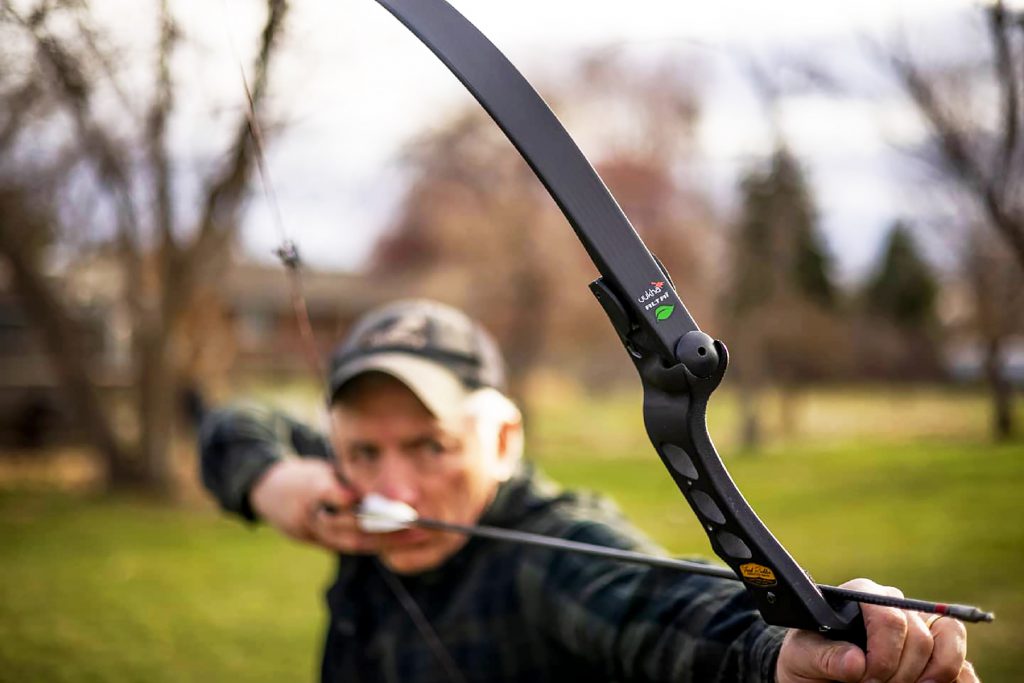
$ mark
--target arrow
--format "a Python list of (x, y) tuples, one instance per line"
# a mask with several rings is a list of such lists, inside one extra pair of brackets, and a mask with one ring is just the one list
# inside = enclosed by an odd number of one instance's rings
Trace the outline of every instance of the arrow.
[[(412, 527), (424, 528), (596, 557), (737, 581), (744, 580), (729, 568), (581, 542), (512, 529), (485, 525), (465, 525), (422, 517), (409, 505), (372, 493), (364, 497), (358, 509), (354, 512), (361, 530), (366, 533), (377, 534), (391, 533)], [(994, 614), (973, 606), (942, 603), (881, 595), (822, 584), (815, 584), (825, 597), (946, 616), (970, 623), (993, 622)], [(325, 507), (328, 512), (337, 513), (337, 509)]]

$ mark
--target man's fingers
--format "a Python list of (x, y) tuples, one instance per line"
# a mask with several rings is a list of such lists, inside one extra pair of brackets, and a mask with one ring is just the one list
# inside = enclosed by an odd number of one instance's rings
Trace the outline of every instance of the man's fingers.
[(965, 663), (966, 649), (966, 631), (964, 625), (957, 620), (949, 618), (941, 618), (932, 623), (931, 629), (934, 645), (931, 659), (918, 680), (939, 683), (946, 683), (954, 681), (977, 681), (970, 663)]
[(897, 670), (908, 631), (906, 615), (896, 610), (877, 606), (861, 605), (867, 632), (867, 651), (866, 680), (888, 681)]
[[(894, 677), (899, 669), (901, 659), (908, 634), (908, 619), (906, 613), (900, 610), (878, 606), (862, 604), (861, 607), (867, 634), (867, 646), (865, 680), (888, 681)], [(843, 584), (842, 587), (896, 597), (903, 597), (902, 592), (895, 588), (881, 585), (867, 579), (860, 578)]]
[(813, 632), (793, 630), (787, 634), (781, 653), (777, 669), (778, 680), (788, 683), (821, 683), (827, 681), (839, 681), (843, 683), (858, 683), (862, 678), (865, 667), (864, 653), (856, 646), (838, 641), (828, 640)]
[(819, 646), (814, 657), (818, 670), (815, 674), (820, 676), (824, 679), (844, 682), (848, 681), (853, 682), (860, 680), (860, 676), (864, 669), (864, 660), (863, 653), (855, 646), (836, 642), (827, 641)]
[(358, 497), (357, 492), (350, 488), (345, 486), (336, 480), (331, 480), (330, 486), (325, 488), (322, 494), (322, 500), (326, 503), (331, 503), (346, 508), (351, 506), (357, 501)]
[[(858, 676), (848, 677), (845, 667), (848, 662), (852, 667), (859, 660), (851, 654), (830, 650), (818, 636), (808, 633), (797, 633), (787, 636), (790, 651), (787, 661), (796, 677), (784, 679), (801, 683), (820, 680), (849, 680), (884, 681), (892, 683), (979, 683), (971, 663), (966, 662), (966, 633), (962, 623), (948, 617), (931, 622), (930, 630), (921, 615), (873, 605), (861, 605), (867, 633), (867, 651)], [(903, 597), (898, 589), (882, 586), (864, 578), (845, 583), (843, 587), (897, 597)], [(822, 674), (816, 679), (809, 668), (820, 669)], [(783, 659), (780, 654), (780, 674)]]
[(917, 613), (903, 612), (907, 626), (907, 633), (897, 670), (890, 680), (893, 683), (915, 683), (922, 680), (921, 674), (929, 663), (934, 647), (933, 635), (929, 630), (923, 618)]
[(355, 504), (358, 498), (358, 493), (352, 489), (342, 484), (334, 475), (333, 467), (325, 463), (326, 466), (331, 467), (331, 476), (322, 479), (315, 496), (317, 504), (314, 512), (319, 512), (322, 508), (331, 511), (339, 511), (348, 509)]
[(376, 547), (376, 541), (371, 535), (363, 533), (359, 528), (357, 518), (350, 514), (334, 514), (322, 509), (313, 516), (311, 528), (313, 533), (321, 544), (337, 551), (351, 553), (365, 553), (373, 551)]
[(958, 678), (956, 679), (956, 683), (980, 683), (980, 680), (977, 675), (972, 664), (969, 662), (965, 661)]
[(316, 528), (325, 533), (332, 534), (357, 532), (359, 529), (357, 516), (353, 514), (337, 514), (321, 508), (317, 512), (314, 517), (314, 523)]

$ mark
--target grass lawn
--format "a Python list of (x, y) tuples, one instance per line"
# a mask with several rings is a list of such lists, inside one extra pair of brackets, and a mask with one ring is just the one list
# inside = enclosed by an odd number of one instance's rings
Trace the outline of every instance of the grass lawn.
[[(0, 681), (286, 681), (314, 679), (324, 618), (320, 596), (333, 568), (329, 559), (315, 551), (286, 542), (264, 528), (249, 528), (206, 507), (169, 507), (127, 499), (103, 500), (71, 494), (8, 490), (0, 496)], [(782, 440), (757, 455), (736, 453), (728, 437), (736, 418), (728, 396), (712, 407), (712, 427), (740, 487), (767, 524), (818, 581), (835, 582), (862, 575), (900, 586), (913, 597), (973, 603), (998, 612), (997, 623), (970, 627), (972, 656), (984, 681), (1018, 681), (1024, 665), (1020, 634), (1024, 631), (1024, 591), (1017, 571), (1024, 556), (1024, 444), (997, 447), (984, 440), (984, 405), (980, 398), (926, 392), (879, 398), (868, 393), (820, 392), (802, 398), (801, 439)], [(683, 554), (707, 554), (707, 540), (642, 435), (635, 396), (587, 402), (554, 397), (534, 410), (534, 455), (548, 473), (566, 484), (606, 492), (615, 497), (634, 521), (672, 551)]]
[(92, 500), (56, 495), (17, 495), (0, 495), (0, 543), (4, 558), (0, 568), (0, 681), (284, 681), (313, 680), (323, 616), (318, 595), (332, 568), (325, 555), (282, 541), (267, 529), (250, 530), (213, 512), (171, 509), (127, 500)]

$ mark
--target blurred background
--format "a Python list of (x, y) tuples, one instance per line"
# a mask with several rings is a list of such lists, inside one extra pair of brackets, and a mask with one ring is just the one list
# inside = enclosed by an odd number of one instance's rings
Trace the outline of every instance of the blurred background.
[[(585, 285), (597, 275), (554, 204), (509, 143), (441, 63), (385, 11), (369, 0), (0, 1), (0, 681), (309, 680), (315, 676), (325, 615), (320, 596), (333, 568), (331, 558), (220, 514), (198, 485), (192, 421), (197, 402), (264, 401), (320, 425), (320, 389), (295, 311), (296, 291), (274, 250), (293, 242), (317, 354), (326, 354), (360, 312), (395, 297), (428, 296), (460, 306), (486, 323), (508, 354), (515, 396), (526, 408), (530, 457), (563, 484), (605, 492), (672, 553), (708, 555), (708, 541), (644, 439), (636, 375)], [(701, 328), (728, 343), (735, 361), (710, 410), (711, 431), (744, 495), (799, 562), (824, 583), (866, 575), (916, 597), (977, 604), (998, 614), (996, 623), (970, 627), (970, 655), (984, 681), (1020, 681), (1024, 594), (1018, 570), (1024, 557), (1024, 413), (1016, 396), (1024, 380), (1024, 5), (960, 0), (615, 3), (463, 0), (453, 3), (494, 40), (542, 93), (599, 171), (647, 244), (662, 259)]]

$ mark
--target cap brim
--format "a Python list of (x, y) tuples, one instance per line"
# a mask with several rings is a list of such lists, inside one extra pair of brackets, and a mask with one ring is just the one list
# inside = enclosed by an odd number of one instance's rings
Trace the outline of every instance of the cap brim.
[(444, 423), (464, 415), (464, 405), (469, 392), (456, 375), (437, 363), (405, 353), (392, 353), (382, 352), (368, 355), (343, 365), (331, 377), (329, 387), (331, 401), (350, 381), (367, 372), (380, 372), (393, 377), (408, 387), (434, 416)]

